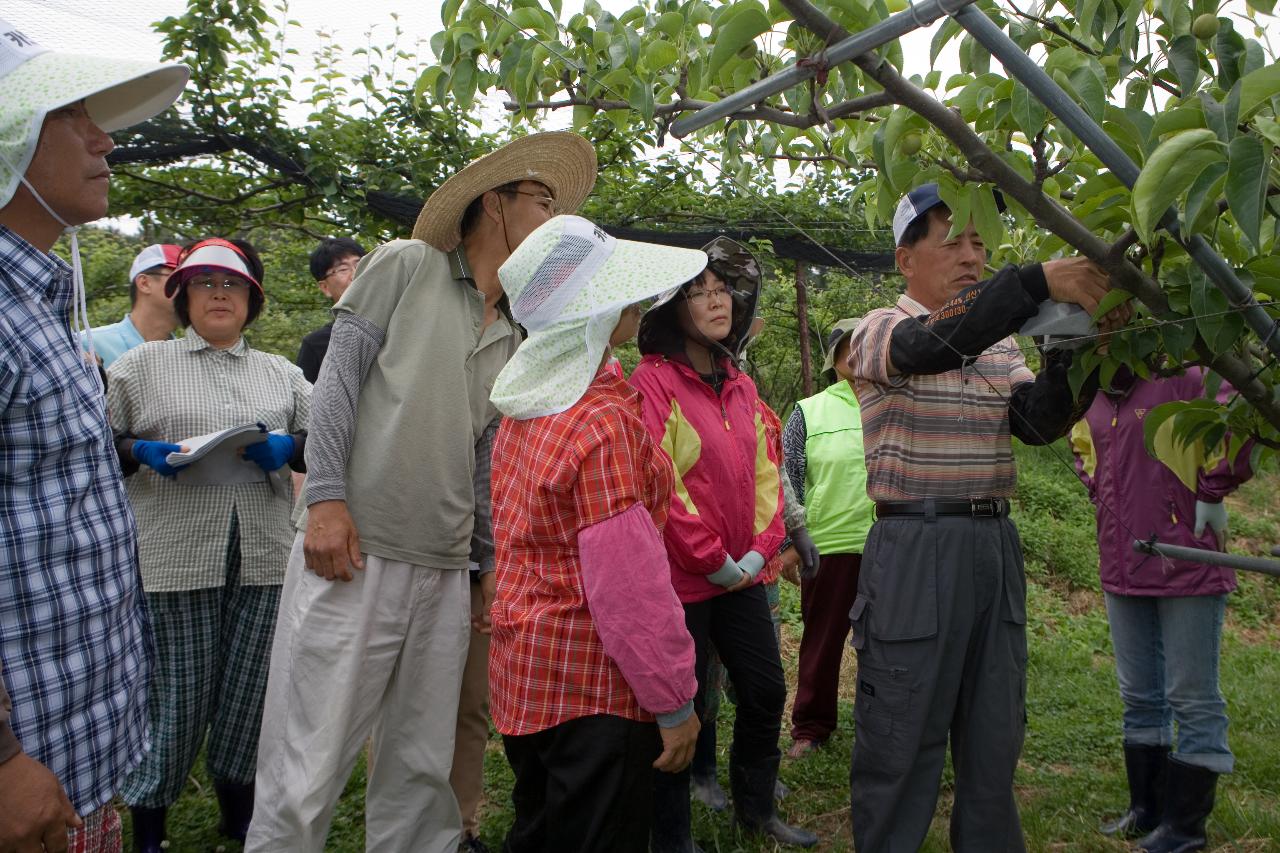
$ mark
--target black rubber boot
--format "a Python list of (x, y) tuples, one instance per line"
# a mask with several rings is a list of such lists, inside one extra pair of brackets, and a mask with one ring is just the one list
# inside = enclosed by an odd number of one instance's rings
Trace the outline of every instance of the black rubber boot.
[(1130, 795), (1129, 811), (1118, 819), (1105, 824), (1101, 828), (1102, 834), (1124, 838), (1139, 838), (1154, 830), (1161, 821), (1170, 748), (1166, 746), (1136, 745), (1126, 743), (1123, 748)]
[(714, 811), (719, 812), (725, 810), (728, 805), (728, 796), (717, 780), (717, 735), (714, 721), (708, 721), (700, 730), (696, 743), (694, 756), (690, 768), (692, 796)]
[(213, 785), (218, 802), (221, 817), (218, 828), (219, 833), (225, 837), (243, 843), (246, 839), (253, 812), (254, 802), (254, 787), (252, 783), (246, 785), (224, 782), (214, 782)]
[(814, 846), (818, 841), (817, 834), (786, 824), (776, 814), (774, 797), (776, 788), (778, 763), (777, 758), (756, 768), (745, 768), (736, 763), (731, 763), (730, 779), (736, 817), (740, 825), (748, 832), (767, 836), (782, 844), (804, 847)]
[(134, 853), (162, 853), (162, 846), (166, 836), (166, 820), (167, 808), (130, 807), (132, 822), (133, 846)]
[(702, 853), (692, 841), (690, 792), (687, 775), (665, 773), (656, 770), (652, 806), (653, 814), (650, 833), (650, 853)]
[(1158, 827), (1138, 842), (1138, 848), (1147, 853), (1187, 853), (1205, 848), (1207, 844), (1205, 824), (1214, 806), (1218, 773), (1170, 758), (1168, 762), (1167, 779), (1163, 817)]

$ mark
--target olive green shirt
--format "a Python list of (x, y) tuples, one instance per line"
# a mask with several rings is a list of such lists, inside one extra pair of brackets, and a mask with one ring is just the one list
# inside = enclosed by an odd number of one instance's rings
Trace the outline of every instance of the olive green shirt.
[[(313, 409), (315, 420), (307, 445), (307, 505), (328, 499), (345, 499), (357, 527), (363, 552), (389, 559), (438, 568), (467, 569), (474, 512), (475, 447), (487, 425), (499, 415), (488, 399), (494, 380), (520, 343), (519, 331), (508, 316), (505, 297), (500, 316), (486, 328), (484, 295), (476, 289), (461, 247), (447, 255), (418, 240), (399, 240), (383, 245), (361, 260), (352, 284), (335, 307), (334, 337), (317, 381)], [(343, 378), (363, 371), (358, 387)], [(305, 529), (305, 513), (298, 526)]]

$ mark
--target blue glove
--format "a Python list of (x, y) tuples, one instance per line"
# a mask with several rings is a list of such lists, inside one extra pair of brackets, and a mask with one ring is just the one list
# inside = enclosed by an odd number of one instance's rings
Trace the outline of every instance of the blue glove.
[(244, 458), (257, 464), (265, 471), (269, 472), (277, 470), (287, 464), (292, 457), (295, 449), (295, 439), (290, 435), (284, 435), (269, 433), (263, 441), (246, 446), (243, 453)]
[(163, 476), (173, 478), (183, 466), (176, 468), (168, 464), (166, 460), (167, 455), (174, 452), (180, 452), (182, 448), (178, 445), (160, 441), (134, 440), (131, 451), (134, 459), (140, 463), (146, 465)]

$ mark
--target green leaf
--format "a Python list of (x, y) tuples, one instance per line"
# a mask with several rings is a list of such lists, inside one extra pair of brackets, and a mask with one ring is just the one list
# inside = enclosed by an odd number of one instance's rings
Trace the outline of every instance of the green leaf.
[(972, 215), (975, 227), (979, 235), (987, 246), (996, 247), (1003, 241), (1005, 231), (1004, 222), (1000, 215), (991, 187), (984, 184), (971, 187), (970, 200)]
[(744, 47), (772, 27), (766, 14), (758, 8), (748, 8), (730, 19), (713, 32), (714, 46), (708, 63), (707, 74), (713, 78), (717, 77), (721, 68)]
[(1165, 353), (1172, 359), (1181, 361), (1194, 342), (1196, 335), (1196, 327), (1194, 321), (1189, 318), (1184, 322), (1169, 323), (1160, 327), (1160, 331)]
[(594, 107), (582, 104), (573, 106), (572, 117), (572, 126), (575, 131), (580, 131), (589, 126), (595, 113)]
[(1144, 443), (1149, 454), (1154, 455), (1156, 436), (1165, 422), (1171, 418), (1177, 417), (1174, 427), (1176, 431), (1179, 426), (1189, 427), (1197, 422), (1203, 422), (1208, 418), (1217, 420), (1219, 416), (1216, 412), (1217, 404), (1213, 401), (1204, 400), (1186, 401), (1179, 400), (1161, 404), (1151, 409), (1143, 420)]
[(1147, 160), (1133, 189), (1132, 204), (1135, 228), (1144, 241), (1151, 242), (1156, 226), (1177, 197), (1193, 183), (1203, 169), (1224, 157), (1214, 132), (1205, 128), (1180, 133), (1162, 142)]
[(1196, 128), (1202, 128), (1208, 126), (1201, 106), (1197, 100), (1190, 103), (1165, 111), (1156, 117), (1152, 131), (1153, 137), (1160, 137), (1168, 134)]
[(509, 17), (512, 23), (523, 30), (542, 31), (547, 21), (545, 12), (539, 9), (523, 7), (513, 10)]
[(447, 28), (453, 25), (456, 20), (458, 11), (462, 4), (462, 0), (445, 0), (441, 6), (441, 22)]
[(1200, 49), (1194, 36), (1187, 34), (1179, 36), (1173, 40), (1168, 49), (1170, 64), (1174, 70), (1179, 82), (1179, 89), (1184, 97), (1189, 96), (1195, 89), (1201, 72), (1200, 61)]
[(1249, 74), (1241, 79), (1240, 110), (1241, 121), (1248, 119), (1256, 109), (1280, 93), (1280, 63), (1274, 63)]
[(962, 28), (959, 22), (948, 15), (944, 20), (943, 24), (934, 35), (931, 41), (929, 60), (932, 69), (940, 52), (951, 39), (961, 32)]
[(1107, 97), (1105, 82), (1099, 68), (1094, 67), (1096, 63), (1089, 63), (1080, 66), (1070, 73), (1069, 78), (1084, 108), (1095, 121), (1101, 123), (1103, 119)]
[(1215, 40), (1215, 54), (1218, 65), (1218, 82), (1223, 91), (1230, 90), (1240, 77), (1242, 63), (1245, 56), (1245, 47), (1243, 38), (1235, 30), (1232, 20), (1224, 17), (1220, 19), (1221, 25)]
[(1203, 273), (1198, 268), (1190, 270), (1191, 286), (1191, 308), (1196, 317), (1196, 326), (1201, 336), (1214, 352), (1223, 352), (1233, 344), (1241, 329), (1233, 320), (1240, 321), (1239, 314), (1224, 314), (1231, 308), (1225, 295), (1213, 285)]
[(685, 25), (685, 18), (680, 12), (670, 11), (662, 14), (654, 25), (654, 29), (664, 34), (672, 39), (676, 39)]
[(1013, 117), (1015, 122), (1027, 138), (1028, 142), (1033, 141), (1036, 135), (1044, 128), (1047, 118), (1047, 111), (1037, 98), (1024, 86), (1020, 83), (1015, 83), (1011, 100)]
[(1225, 107), (1216, 100), (1207, 92), (1203, 90), (1197, 93), (1201, 105), (1207, 127), (1215, 132), (1223, 143), (1229, 143), (1234, 133), (1234, 126), (1228, 126)]
[(654, 99), (652, 87), (642, 78), (638, 76), (633, 80), (628, 101), (631, 106), (641, 114), (647, 123), (652, 120), (654, 113)]
[(972, 217), (971, 206), (971, 194), (967, 188), (962, 186), (953, 178), (949, 175), (943, 175), (938, 178), (939, 194), (942, 200), (951, 211), (951, 228), (947, 239), (954, 237), (966, 228)]
[(1217, 201), (1225, 184), (1227, 167), (1227, 163), (1215, 163), (1206, 168), (1188, 190), (1183, 213), (1184, 230), (1189, 234), (1202, 233), (1210, 228), (1212, 223), (1217, 217)]
[(667, 70), (677, 62), (679, 55), (677, 48), (672, 42), (665, 40), (652, 40), (644, 47), (644, 66), (651, 71), (660, 71)]
[(1116, 288), (1110, 290), (1100, 302), (1098, 307), (1093, 316), (1095, 320), (1099, 319), (1114, 309), (1134, 298), (1131, 292)]
[(1225, 194), (1236, 222), (1256, 253), (1261, 251), (1261, 227), (1267, 187), (1267, 151), (1261, 140), (1251, 135), (1240, 135), (1231, 141), (1229, 148), (1228, 168)]

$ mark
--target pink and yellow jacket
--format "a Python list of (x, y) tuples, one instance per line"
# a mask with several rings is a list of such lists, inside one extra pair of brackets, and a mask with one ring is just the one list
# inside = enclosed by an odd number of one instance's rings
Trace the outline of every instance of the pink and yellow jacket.
[[(784, 541), (779, 441), (770, 433), (753, 380), (725, 361), (720, 366), (728, 373), (719, 396), (691, 367), (657, 354), (645, 355), (629, 380), (641, 394), (644, 426), (672, 460), (675, 480), (664, 539), (671, 565), (672, 583), (681, 602), (691, 603), (710, 599), (726, 590), (707, 579), (725, 565), (726, 556), (738, 561), (749, 551), (756, 551), (768, 564)], [(776, 562), (759, 573), (756, 583), (768, 582), (776, 573)]]

